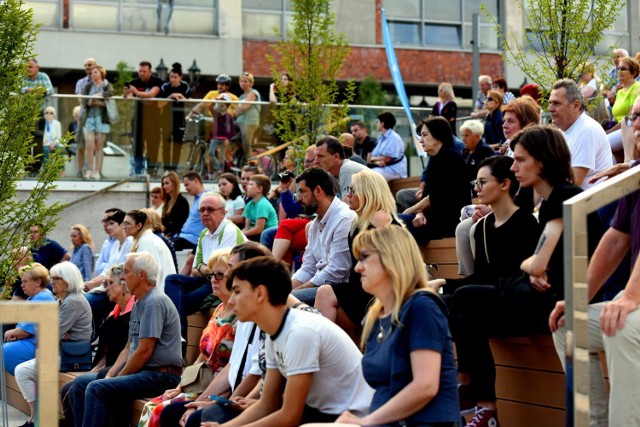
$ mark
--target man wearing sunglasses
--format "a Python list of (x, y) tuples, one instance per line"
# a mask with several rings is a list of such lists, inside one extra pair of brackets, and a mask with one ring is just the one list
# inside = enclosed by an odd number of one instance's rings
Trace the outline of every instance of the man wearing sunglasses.
[(187, 316), (194, 313), (199, 309), (205, 298), (212, 293), (207, 261), (212, 253), (218, 249), (231, 248), (246, 241), (245, 237), (239, 228), (231, 221), (225, 218), (226, 212), (226, 201), (219, 193), (207, 192), (200, 197), (198, 210), (202, 223), (205, 227), (200, 233), (197, 243), (194, 262), (189, 273), (181, 269), (181, 274), (168, 275), (165, 280), (165, 292), (174, 303), (180, 316), (182, 337), (187, 340)]

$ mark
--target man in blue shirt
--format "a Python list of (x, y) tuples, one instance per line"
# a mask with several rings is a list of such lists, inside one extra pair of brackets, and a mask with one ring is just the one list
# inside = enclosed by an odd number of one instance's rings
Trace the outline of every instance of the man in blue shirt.
[(378, 140), (369, 160), (369, 166), (375, 171), (381, 174), (388, 181), (401, 178), (407, 178), (407, 160), (404, 153), (405, 149), (404, 141), (401, 138), (393, 129), (396, 123), (396, 119), (394, 115), (388, 112), (384, 112), (378, 116), (377, 128), (381, 135)]
[(33, 256), (33, 261), (37, 262), (49, 269), (54, 265), (64, 261), (70, 260), (71, 256), (69, 252), (56, 242), (45, 237), (45, 234), (40, 232), (40, 225), (35, 225), (31, 227), (31, 233), (30, 237), (34, 245), (31, 249)]
[(172, 239), (173, 244), (176, 251), (180, 251), (186, 249), (190, 249), (195, 250), (200, 234), (205, 227), (201, 220), (199, 209), (199, 202), (201, 196), (205, 191), (201, 176), (196, 172), (191, 171), (186, 173), (183, 177), (183, 183), (186, 190), (190, 195), (194, 196), (194, 202), (190, 210), (190, 213), (179, 234)]

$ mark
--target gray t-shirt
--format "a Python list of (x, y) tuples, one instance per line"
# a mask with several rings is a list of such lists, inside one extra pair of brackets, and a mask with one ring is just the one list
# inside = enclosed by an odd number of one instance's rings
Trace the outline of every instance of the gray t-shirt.
[(136, 303), (132, 311), (129, 330), (130, 347), (128, 357), (137, 349), (141, 338), (157, 338), (156, 344), (152, 355), (146, 364), (145, 368), (169, 367), (170, 366), (179, 367), (183, 365), (181, 354), (181, 337), (179, 316), (174, 304), (165, 294), (154, 287), (147, 294), (144, 298)]
[(355, 174), (367, 168), (366, 166), (355, 162), (348, 159), (344, 159), (342, 165), (340, 169), (338, 178), (340, 187), (341, 195), (340, 197), (344, 197), (347, 192), (347, 187), (351, 185), (352, 177)]

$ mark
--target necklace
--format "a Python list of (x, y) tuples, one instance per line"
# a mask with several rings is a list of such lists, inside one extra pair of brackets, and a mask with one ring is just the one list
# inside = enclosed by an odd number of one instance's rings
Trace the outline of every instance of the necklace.
[(391, 333), (393, 329), (392, 325), (390, 326), (388, 331), (386, 331), (381, 321), (380, 320), (379, 327), (379, 331), (376, 337), (376, 341), (381, 344)]

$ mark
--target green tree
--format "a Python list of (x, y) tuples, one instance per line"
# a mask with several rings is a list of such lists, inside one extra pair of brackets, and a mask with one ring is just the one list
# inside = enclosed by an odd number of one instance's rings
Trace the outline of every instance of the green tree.
[(43, 100), (44, 90), (38, 89), (22, 94), (21, 89), (27, 74), (28, 59), (32, 56), (33, 47), (36, 39), (37, 27), (33, 22), (33, 11), (20, 0), (6, 0), (0, 7), (0, 255), (0, 286), (12, 282), (15, 277), (17, 260), (11, 255), (22, 246), (31, 246), (30, 235), (30, 227), (35, 224), (41, 224), (44, 232), (55, 225), (56, 217), (62, 207), (59, 203), (47, 203), (47, 196), (55, 186), (55, 182), (64, 164), (64, 154), (62, 149), (52, 153), (47, 163), (41, 166), (34, 187), (26, 197), (20, 199), (17, 195), (17, 184), (35, 167), (39, 160), (30, 153), (34, 145), (33, 136)]
[[(504, 60), (520, 68), (527, 78), (539, 85), (543, 91), (549, 91), (556, 80), (564, 78), (576, 79), (580, 65), (594, 56), (595, 47), (602, 39), (605, 31), (611, 27), (625, 3), (625, 0), (514, 0), (514, 4), (521, 9), (526, 21), (523, 42), (515, 37), (507, 38), (500, 26), (483, 5), (483, 11), (492, 21), (503, 40)], [(537, 50), (530, 47), (537, 46)]]
[[(283, 141), (291, 141), (302, 153), (308, 145), (314, 143), (319, 136), (326, 134), (338, 135), (345, 129), (348, 122), (348, 105), (354, 97), (355, 85), (350, 81), (342, 92), (337, 82), (349, 51), (348, 44), (344, 35), (335, 31), (335, 15), (332, 11), (332, 0), (292, 0), (293, 10), (293, 18), (292, 27), (285, 38), (274, 46), (274, 54), (267, 56), (276, 85), (279, 104), (274, 110), (274, 116), (276, 120), (276, 132)], [(292, 80), (286, 89), (279, 84), (281, 73), (288, 73)], [(329, 108), (330, 103), (339, 105)]]

